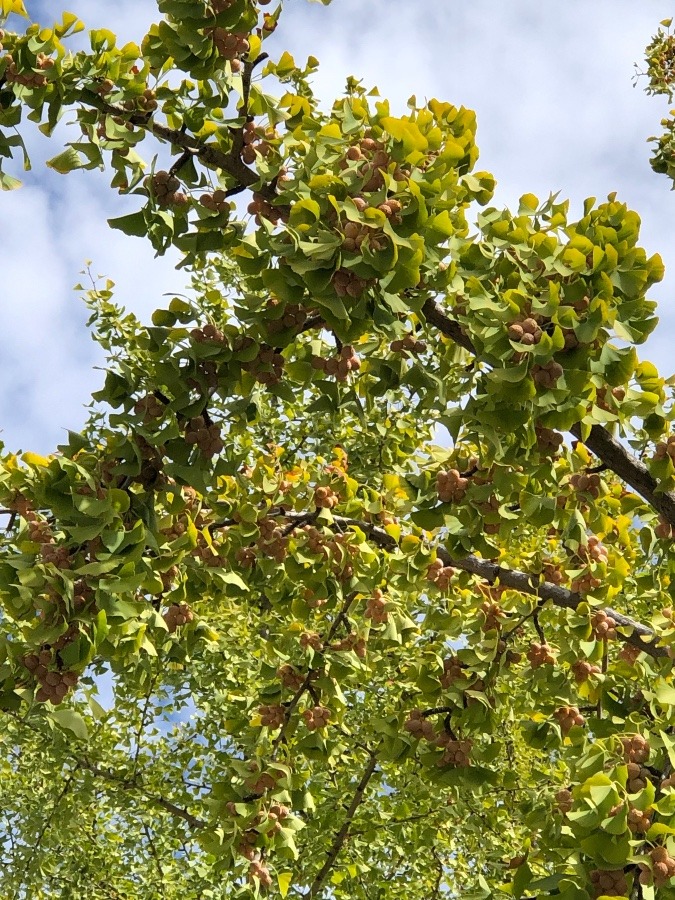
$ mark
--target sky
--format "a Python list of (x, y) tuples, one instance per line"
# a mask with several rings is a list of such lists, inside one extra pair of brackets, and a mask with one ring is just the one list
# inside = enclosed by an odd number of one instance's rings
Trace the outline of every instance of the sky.
[[(612, 190), (642, 216), (642, 242), (649, 253), (660, 252), (666, 264), (666, 279), (650, 293), (659, 303), (660, 326), (640, 352), (669, 376), (673, 373), (675, 254), (675, 196), (668, 181), (650, 170), (648, 136), (657, 133), (668, 104), (632, 86), (634, 70), (659, 21), (673, 12), (672, 0), (592, 0), (471, 0), (336, 0), (328, 7), (302, 0), (288, 0), (274, 41), (279, 54), (286, 48), (301, 62), (311, 53), (322, 62), (313, 85), (326, 108), (342, 93), (347, 76), (354, 75), (392, 101), (393, 110), (403, 112), (408, 98), (445, 100), (477, 110), (481, 169), (490, 170), (499, 181), (494, 204), (515, 206), (520, 195), (531, 192), (543, 198), (556, 191), (571, 200), (572, 215), (580, 215), (585, 197), (605, 198)], [(86, 311), (74, 289), (88, 260), (93, 272), (116, 281), (115, 300), (148, 322), (152, 311), (186, 286), (186, 274), (175, 271), (178, 255), (156, 259), (148, 242), (110, 230), (105, 219), (138, 209), (138, 198), (123, 198), (109, 188), (109, 174), (88, 171), (62, 176), (44, 167), (44, 161), (59, 152), (62, 146), (41, 136), (30, 122), (22, 128), (33, 162), (33, 171), (23, 174), (18, 163), (7, 169), (24, 180), (22, 189), (0, 195), (0, 437), (8, 449), (48, 453), (64, 438), (66, 429), (77, 430), (86, 418), (84, 406), (102, 381), (102, 358), (86, 329)], [(139, 40), (158, 15), (154, 0), (69, 0), (68, 8), (90, 27), (110, 27), (124, 40)], [(27, 0), (26, 6), (35, 20), (49, 25), (60, 9), (59, 4)]]

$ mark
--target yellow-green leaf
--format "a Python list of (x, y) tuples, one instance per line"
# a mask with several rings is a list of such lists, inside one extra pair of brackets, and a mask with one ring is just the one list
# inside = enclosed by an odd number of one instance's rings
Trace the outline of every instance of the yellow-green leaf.
[(292, 878), (292, 872), (282, 872), (277, 875), (278, 884), (280, 893), (282, 898), (286, 897), (291, 884)]

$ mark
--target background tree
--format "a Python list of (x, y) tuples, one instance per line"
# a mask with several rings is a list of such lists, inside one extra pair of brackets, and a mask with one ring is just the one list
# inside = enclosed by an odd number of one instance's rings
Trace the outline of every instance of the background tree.
[[(93, 30), (86, 51), (65, 46), (84, 26), (68, 12), (57, 25), (4, 31), (0, 73), (0, 157), (22, 148), (18, 128), (24, 115), (49, 136), (64, 113), (75, 120), (74, 140), (48, 163), (57, 172), (109, 166), (116, 190), (138, 197), (138, 211), (110, 225), (181, 253), (193, 287), (144, 325), (115, 305), (110, 282), (85, 289), (93, 334), (109, 355), (108, 371), (86, 427), (49, 457), (3, 453), (0, 486), (6, 524), (0, 563), (3, 759), (2, 887), (6, 897), (199, 898), (253, 897), (364, 898), (672, 896), (675, 865), (673, 622), (670, 585), (675, 514), (671, 385), (634, 350), (657, 324), (647, 290), (663, 277), (662, 263), (639, 247), (639, 217), (612, 196), (572, 222), (565, 202), (525, 194), (516, 213), (489, 207), (495, 179), (476, 169), (473, 113), (435, 99), (400, 116), (354, 79), (328, 112), (321, 109), (308, 81), (318, 62), (268, 57), (263, 44), (283, 18), (262, 0), (162, 0), (161, 18), (140, 43), (118, 47), (112, 31)], [(660, 30), (649, 58), (649, 85), (669, 85), (669, 33)], [(115, 686), (112, 710), (101, 707), (95, 689), (107, 678)], [(26, 16), (21, 0), (3, 0), (4, 15)], [(135, 149), (144, 139), (155, 144), (150, 168)]]

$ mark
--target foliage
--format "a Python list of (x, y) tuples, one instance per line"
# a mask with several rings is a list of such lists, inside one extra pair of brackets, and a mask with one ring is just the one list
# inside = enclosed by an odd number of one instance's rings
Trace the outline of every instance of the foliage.
[[(653, 95), (665, 95), (672, 104), (675, 85), (675, 36), (672, 32), (672, 17), (661, 21), (660, 26), (646, 50), (647, 72), (639, 72), (637, 76), (646, 75), (648, 79), (646, 93)], [(666, 174), (671, 180), (675, 180), (675, 111), (671, 110), (669, 115), (660, 121), (664, 131), (661, 136), (649, 138), (656, 145), (651, 162), (653, 168), (657, 173)]]
[[(68, 12), (52, 27), (14, 25), (26, 12), (21, 0), (2, 0), (6, 23), (0, 67), (0, 156), (9, 159), (23, 147), (18, 127), (26, 117), (49, 136), (66, 113), (76, 124), (74, 139), (48, 163), (55, 172), (108, 167), (115, 190), (138, 198), (138, 212), (111, 220), (110, 226), (151, 241), (158, 254), (177, 246), (193, 287), (143, 324), (115, 304), (112, 282), (84, 288), (93, 333), (110, 358), (86, 428), (48, 457), (2, 453), (0, 492), (6, 522), (0, 558), (0, 703), (3, 721), (3, 896), (18, 898), (229, 898), (240, 897), (373, 898), (674, 896), (675, 850), (675, 615), (672, 610), (675, 462), (672, 385), (635, 352), (657, 323), (647, 293), (664, 269), (639, 246), (639, 217), (613, 195), (570, 220), (567, 202), (524, 195), (516, 212), (489, 206), (495, 179), (476, 167), (475, 118), (472, 111), (433, 99), (400, 115), (354, 78), (327, 112), (309, 84), (318, 63), (262, 51), (282, 15), (259, 0), (158, 0), (161, 18), (140, 43), (118, 47), (113, 31), (92, 30), (87, 50), (67, 47), (84, 26)], [(651, 89), (671, 90), (659, 48), (672, 40), (660, 31), (650, 57)], [(232, 198), (249, 191), (245, 215)]]

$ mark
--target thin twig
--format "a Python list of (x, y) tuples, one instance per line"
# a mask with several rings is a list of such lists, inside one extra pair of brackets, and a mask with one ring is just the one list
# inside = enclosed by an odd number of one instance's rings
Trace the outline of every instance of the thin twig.
[(160, 807), (174, 816), (183, 820), (195, 829), (202, 829), (207, 827), (207, 822), (191, 814), (184, 808), (180, 807), (163, 797), (154, 794), (144, 789), (139, 782), (138, 775), (132, 779), (119, 776), (109, 769), (103, 769), (85, 760), (80, 760), (81, 767), (87, 770), (97, 777), (117, 784), (125, 790), (134, 790), (151, 802)]
[(139, 756), (141, 748), (143, 732), (147, 724), (146, 717), (150, 703), (159, 674), (159, 664), (157, 670), (150, 682), (146, 695), (135, 737), (135, 744), (132, 768), (132, 779), (137, 770)]
[(341, 850), (349, 834), (352, 822), (359, 807), (364, 801), (366, 789), (377, 768), (377, 756), (371, 751), (370, 759), (358, 784), (342, 825), (336, 833), (329, 849), (324, 863), (315, 878), (308, 892), (305, 896), (306, 900), (317, 897), (334, 865)]
[(150, 850), (151, 856), (153, 857), (159, 876), (159, 888), (161, 896), (165, 898), (164, 883), (164, 873), (151, 831), (147, 824), (143, 822), (143, 828)]
[[(312, 682), (318, 673), (323, 670), (323, 666), (317, 666), (309, 669), (302, 683), (298, 688), (286, 707), (284, 713), (284, 721), (272, 744), (272, 758), (274, 759), (280, 745), (285, 739), (285, 734), (291, 719), (292, 714), (300, 700), (306, 691), (311, 693), (316, 702), (317, 698), (312, 686)], [(333, 621), (327, 634), (322, 643), (327, 646), (334, 636), (342, 622), (346, 620), (347, 613), (357, 594), (350, 594), (345, 599), (342, 607)]]
[[(31, 866), (41, 846), (42, 841), (54, 818), (61, 802), (68, 792), (75, 776), (75, 770), (73, 770), (65, 781), (63, 787), (58, 795), (50, 812), (43, 822), (29, 856), (24, 869), (24, 883), (28, 883)], [(21, 887), (18, 887), (14, 895), (15, 900), (19, 899)]]

